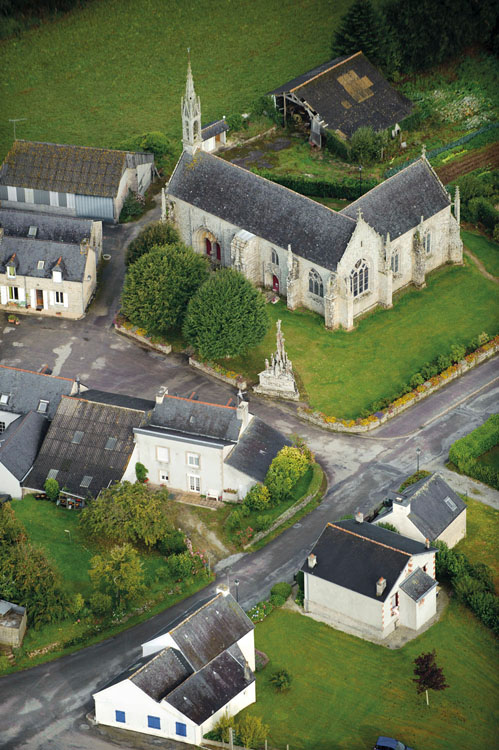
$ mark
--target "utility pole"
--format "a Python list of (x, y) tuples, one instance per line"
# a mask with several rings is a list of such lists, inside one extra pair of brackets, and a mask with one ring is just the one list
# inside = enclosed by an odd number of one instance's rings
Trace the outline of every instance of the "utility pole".
[(10, 119), (9, 117), (9, 122), (13, 123), (14, 137), (14, 142), (16, 139), (16, 123), (21, 121), (25, 121), (28, 119), (26, 118), (22, 118)]

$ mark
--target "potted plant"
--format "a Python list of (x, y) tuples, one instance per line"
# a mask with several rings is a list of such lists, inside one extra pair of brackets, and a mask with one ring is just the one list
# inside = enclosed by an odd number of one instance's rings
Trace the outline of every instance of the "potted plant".
[(8, 317), (8, 322), (12, 324), (19, 325), (20, 322), (18, 317), (17, 316), (13, 314), (9, 314)]

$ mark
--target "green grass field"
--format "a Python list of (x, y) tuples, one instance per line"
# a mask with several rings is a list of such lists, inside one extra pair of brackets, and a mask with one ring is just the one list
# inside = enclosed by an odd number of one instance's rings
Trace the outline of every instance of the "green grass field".
[(468, 231), (462, 231), (462, 238), (465, 245), (483, 264), (488, 272), (494, 276), (499, 277), (499, 245), (493, 241), (477, 233)]
[(467, 536), (456, 545), (456, 550), (462, 552), (468, 556), (471, 561), (485, 564), (491, 567), (493, 571), (496, 589), (499, 593), (499, 549), (497, 543), (499, 536), (499, 511), (468, 496), (465, 500), (467, 507)]
[[(246, 711), (261, 717), (270, 727), (269, 746), (285, 749), (286, 743), (294, 750), (346, 750), (352, 748), (372, 748), (378, 734), (386, 734), (402, 740), (417, 750), (466, 750), (473, 747), (496, 747), (499, 739), (497, 728), (499, 720), (497, 683), (498, 649), (494, 636), (463, 607), (452, 601), (440, 620), (428, 631), (401, 649), (394, 651), (369, 643), (287, 610), (278, 610), (255, 628), (256, 647), (271, 657), (268, 666), (257, 675), (257, 703)], [(419, 653), (435, 649), (450, 688), (440, 693), (431, 693), (429, 709), (423, 696), (418, 696), (412, 682), (413, 660)], [(294, 678), (289, 693), (276, 694), (268, 683), (270, 674), (279, 667), (285, 667)]]
[[(310, 405), (329, 415), (348, 418), (356, 417), (375, 400), (391, 396), (402, 388), (423, 364), (450, 350), (451, 345), (456, 342), (466, 343), (483, 330), (491, 335), (497, 331), (498, 285), (482, 276), (473, 262), (466, 260), (463, 267), (447, 266), (432, 273), (427, 280), (427, 287), (419, 292), (413, 288), (395, 298), (392, 310), (379, 309), (358, 322), (355, 330), (351, 332), (325, 330), (322, 316), (301, 309), (290, 313), (282, 302), (267, 307), (273, 323), (280, 317), (288, 353)], [(262, 343), (246, 356), (220, 362), (225, 368), (244, 373), (253, 381), (257, 380), (257, 374), (264, 366), (264, 360), (275, 348), (275, 328), (274, 324)], [(473, 305), (466, 305), (466, 315), (462, 310), (466, 300), (473, 300)]]
[(258, 97), (295, 76), (329, 59), (332, 31), (352, 0), (284, 0), (280, 2), (233, 0), (192, 0), (188, 3), (176, 0), (95, 0), (83, 7), (16, 38), (1, 43), (2, 67), (9, 74), (4, 76), (1, 92), (3, 116), (0, 123), (0, 159), (4, 157), (13, 140), (11, 118), (28, 118), (17, 125), (17, 137), (25, 139), (105, 147), (117, 146), (129, 136), (158, 129), (176, 139), (180, 148), (180, 98), (184, 91), (188, 47), (190, 47), (196, 90), (201, 97), (203, 122), (245, 110)]

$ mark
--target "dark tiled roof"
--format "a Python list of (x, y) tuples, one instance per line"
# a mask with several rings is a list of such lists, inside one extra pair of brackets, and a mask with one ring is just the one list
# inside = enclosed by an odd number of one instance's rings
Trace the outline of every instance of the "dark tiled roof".
[[(433, 474), (406, 488), (401, 494), (405, 497), (404, 504), (410, 504), (409, 518), (425, 537), (431, 540), (437, 539), (444, 530), (466, 509), (466, 504), (449, 486), (438, 474)], [(393, 500), (394, 504), (398, 501)]]
[(115, 197), (118, 191), (119, 184), (126, 165), (127, 152), (123, 151), (57, 144), (16, 140), (8, 154), (0, 171), (0, 184), (29, 188), (105, 197)]
[(237, 442), (241, 425), (241, 421), (237, 417), (237, 408), (208, 403), (174, 396), (165, 395), (162, 403), (156, 403), (149, 423), (151, 427), (158, 427), (188, 435), (212, 438), (230, 442)]
[(8, 426), (4, 433), (0, 435), (0, 462), (17, 480), (22, 480), (33, 464), (48, 426), (48, 420), (41, 414), (32, 411), (27, 414), (18, 418)]
[(348, 56), (340, 56), (322, 64), (311, 70), (294, 78), (286, 83), (279, 86), (275, 89), (269, 92), (268, 95), (273, 95), (280, 94), (284, 92), (289, 92), (298, 87), (306, 83), (319, 74), (328, 70), (346, 58)]
[(199, 670), (253, 629), (254, 625), (235, 601), (231, 595), (218, 594), (215, 598), (192, 614), (169, 633), (188, 661), (195, 670)]
[[(87, 256), (81, 253), (79, 244), (71, 244), (42, 240), (17, 237), (4, 237), (0, 245), (0, 273), (6, 273), (6, 265), (15, 253), (16, 260), (16, 275), (21, 276), (26, 276), (38, 278), (51, 278), (53, 268), (60, 262), (63, 279), (69, 281), (79, 282), (83, 281)], [(44, 269), (38, 269), (38, 262), (44, 260)]]
[(417, 567), (409, 577), (400, 585), (400, 589), (416, 602), (417, 602), (437, 585), (437, 581), (432, 578), (419, 567)]
[[(368, 597), (382, 601), (386, 599), (412, 555), (428, 551), (425, 545), (398, 534), (365, 522), (361, 524), (351, 520), (347, 520), (327, 525), (312, 551), (317, 556), (317, 565), (310, 570), (307, 560), (302, 567), (303, 571)], [(382, 596), (376, 596), (376, 583), (382, 576), (387, 582)]]
[(93, 223), (92, 219), (87, 219), (53, 215), (48, 213), (41, 213), (11, 209), (0, 209), (0, 224), (4, 229), (5, 236), (14, 237), (27, 237), (31, 225), (37, 228), (36, 240), (46, 240), (71, 244), (78, 244), (85, 238), (90, 238)]
[(313, 110), (318, 113), (328, 129), (341, 131), (349, 139), (359, 127), (369, 126), (376, 130), (383, 130), (404, 119), (412, 110), (412, 102), (392, 88), (380, 72), (368, 60), (362, 53), (358, 53), (339, 61), (332, 61), (324, 65), (324, 71), (317, 69), (303, 76), (303, 82), (298, 79), (290, 83), (289, 88), (280, 87), (272, 93), (291, 92), (299, 99), (308, 103)]
[(290, 244), (298, 255), (331, 270), (335, 270), (355, 228), (356, 222), (314, 201), (211, 154), (199, 152), (193, 157), (184, 151), (171, 178), (168, 190), (169, 194), (270, 242), (284, 249)]
[(151, 400), (98, 390), (96, 389), (88, 389), (80, 394), (80, 398), (87, 401), (91, 401), (96, 403), (100, 403), (146, 412), (152, 410), (155, 405), (155, 401)]
[(215, 658), (208, 664), (189, 678), (166, 697), (166, 702), (174, 707), (198, 725), (202, 723), (225, 705), (254, 681), (254, 674), (249, 670), (247, 679), (245, 675), (244, 658), (238, 646), (234, 645)]
[[(50, 470), (59, 470), (56, 478), (61, 488), (66, 487), (70, 493), (80, 497), (97, 496), (99, 492), (113, 482), (121, 480), (133, 450), (133, 428), (139, 425), (144, 419), (144, 413), (140, 411), (116, 407), (105, 404), (86, 401), (82, 398), (63, 397), (61, 401), (33, 468), (22, 484), (34, 490), (42, 488)], [(104, 449), (110, 437), (117, 438), (116, 445), (109, 450)], [(84, 477), (92, 477), (88, 486), (80, 486)], [(79, 442), (73, 442), (76, 432), (83, 433)]]
[(30, 411), (37, 411), (40, 400), (47, 400), (49, 403), (46, 414), (47, 418), (52, 419), (63, 395), (69, 395), (72, 391), (75, 381), (71, 379), (42, 374), (26, 370), (0, 365), (0, 393), (9, 395), (8, 404), (0, 404), (0, 411), (6, 411), (19, 414), (24, 414)]
[(225, 461), (226, 464), (258, 481), (263, 482), (271, 462), (281, 448), (292, 443), (283, 434), (268, 425), (257, 417), (254, 417), (244, 432), (238, 443)]
[(204, 141), (221, 133), (229, 130), (229, 127), (225, 119), (222, 119), (209, 123), (202, 128), (201, 133), (202, 140)]
[(421, 158), (371, 190), (363, 196), (342, 210), (341, 213), (356, 219), (359, 208), (366, 222), (385, 238), (389, 231), (392, 241), (420, 224), (421, 216), (426, 220), (450, 205), (450, 198), (426, 160)]
[(152, 657), (132, 675), (128, 678), (155, 701), (161, 700), (193, 674), (193, 670), (187, 662), (179, 650), (168, 647)]

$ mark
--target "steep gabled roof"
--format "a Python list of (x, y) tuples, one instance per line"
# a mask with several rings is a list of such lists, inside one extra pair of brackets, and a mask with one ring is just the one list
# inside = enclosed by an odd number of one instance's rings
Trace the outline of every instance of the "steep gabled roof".
[(425, 596), (435, 587), (437, 586), (437, 581), (430, 576), (419, 567), (418, 567), (400, 584), (400, 589), (410, 597), (413, 601), (418, 602)]
[[(0, 248), (0, 273), (6, 273), (6, 268), (14, 251), (16, 258), (16, 275), (38, 278), (50, 278), (54, 269), (59, 265), (64, 281), (83, 282), (87, 255), (80, 253), (80, 245), (21, 237), (8, 237), (3, 238)], [(43, 261), (43, 267), (39, 268), (39, 261)]]
[(264, 480), (269, 467), (276, 454), (286, 445), (291, 445), (291, 441), (284, 437), (284, 435), (255, 416), (230, 454), (225, 463), (235, 469), (242, 472), (260, 482)]
[(450, 205), (450, 198), (425, 158), (421, 158), (407, 167), (378, 185), (353, 203), (341, 210), (341, 214), (355, 219), (360, 208), (364, 220), (384, 238), (390, 232), (390, 238), (394, 240), (419, 225), (422, 217), (426, 220)]
[(201, 135), (203, 142), (221, 133), (229, 130), (229, 126), (224, 118), (211, 122), (202, 127), (201, 131)]
[(48, 420), (41, 414), (31, 411), (27, 414), (19, 417), (13, 422), (8, 427), (0, 436), (0, 463), (19, 481), (23, 479), (33, 464), (48, 426)]
[(128, 678), (137, 686), (153, 699), (158, 702), (185, 681), (194, 671), (180, 651), (174, 648), (168, 647), (152, 657), (133, 674)]
[(0, 365), (0, 398), (3, 394), (8, 397), (7, 403), (0, 403), (0, 410), (20, 414), (25, 414), (30, 411), (37, 411), (41, 400), (48, 401), (48, 407), (44, 413), (49, 419), (53, 418), (62, 396), (71, 394), (76, 384), (73, 379), (44, 374), (22, 369)]
[[(466, 504), (450, 487), (439, 474), (434, 473), (430, 476), (422, 479), (418, 482), (408, 487), (401, 493), (396, 494), (403, 497), (402, 504), (410, 505), (409, 518), (420, 532), (427, 538), (435, 541), (443, 532), (466, 508)], [(391, 500), (394, 505), (400, 502), (396, 499)]]
[(168, 189), (169, 194), (270, 242), (281, 248), (287, 248), (289, 243), (298, 255), (331, 270), (335, 269), (345, 250), (356, 226), (356, 222), (308, 198), (213, 155), (200, 151), (193, 156), (185, 152), (181, 156), (170, 181)]
[(161, 403), (156, 403), (148, 425), (152, 428), (159, 427), (164, 433), (173, 432), (194, 437), (210, 438), (229, 443), (237, 442), (242, 423), (237, 416), (237, 407), (225, 406), (175, 396), (165, 395)]

